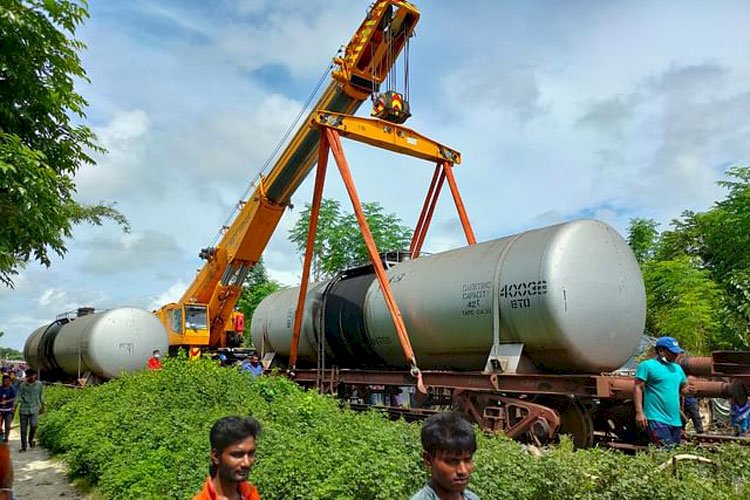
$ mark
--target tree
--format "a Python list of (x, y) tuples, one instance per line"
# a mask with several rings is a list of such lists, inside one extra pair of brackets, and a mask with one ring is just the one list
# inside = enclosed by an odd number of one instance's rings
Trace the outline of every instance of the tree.
[(12, 277), (31, 259), (50, 266), (50, 251), (62, 256), (67, 252), (65, 238), (71, 237), (73, 225), (85, 222), (100, 225), (104, 219), (112, 219), (129, 231), (127, 220), (110, 204), (87, 205), (75, 201), (75, 174), (81, 166), (95, 164), (89, 152), (103, 152), (93, 133), (87, 126), (73, 123), (74, 118), (83, 119), (87, 102), (74, 89), (74, 79), (88, 81), (77, 52), (85, 48), (84, 44), (74, 38), (76, 29), (88, 15), (85, 1), (41, 0), (4, 0), (0, 16), (0, 145), (0, 281), (7, 286), (13, 286)]
[(723, 292), (722, 336), (725, 343), (740, 348), (747, 348), (750, 343), (750, 167), (732, 167), (725, 173), (730, 179), (718, 182), (729, 191), (727, 196), (713, 205), (708, 211), (699, 213), (685, 212), (680, 219), (672, 222), (673, 230), (664, 233), (658, 254), (663, 257), (682, 254), (694, 256), (698, 263), (719, 286)]
[[(23, 353), (15, 349), (10, 348), (6, 347), (0, 347), (0, 359), (5, 360), (23, 360)], [(4, 336), (5, 332), (0, 329), (0, 338)]]
[(690, 257), (683, 256), (676, 259), (646, 262), (643, 266), (644, 281), (646, 286), (648, 310), (647, 317), (647, 331), (655, 336), (669, 336), (677, 338), (688, 351), (694, 354), (703, 354), (716, 349), (730, 347), (721, 342), (720, 329), (723, 296), (719, 287), (709, 276), (707, 271), (697, 267)]
[(5, 360), (9, 360), (14, 361), (19, 360), (23, 360), (23, 352), (12, 348), (6, 347), (0, 347), (0, 359)]
[(654, 335), (672, 335), (697, 352), (716, 349), (747, 348), (750, 343), (750, 167), (733, 167), (725, 173), (730, 179), (718, 183), (728, 189), (728, 195), (705, 212), (684, 211), (680, 218), (672, 221), (668, 230), (654, 236), (653, 243), (649, 248), (650, 228), (656, 229), (652, 222), (641, 219), (632, 219), (628, 239), (642, 266), (648, 301), (647, 330)]
[(652, 219), (634, 218), (630, 220), (630, 225), (628, 229), (628, 242), (635, 255), (637, 261), (641, 264), (651, 259), (655, 249), (658, 233), (657, 229), (658, 224)]
[[(684, 243), (685, 235), (683, 231), (671, 232), (666, 230), (661, 236), (657, 230), (658, 224), (653, 219), (632, 218), (628, 230), (628, 241), (642, 269), (647, 298), (646, 332), (651, 336), (674, 336), (692, 353), (704, 353), (716, 347), (720, 322), (721, 292), (706, 270), (700, 267), (700, 259), (689, 254), (678, 242)], [(679, 224), (673, 220), (673, 227)]]
[[(237, 303), (237, 308), (245, 315), (246, 330), (249, 331), (252, 318), (255, 310), (259, 304), (264, 298), (280, 289), (281, 285), (277, 282), (269, 279), (262, 258), (251, 270), (243, 285), (243, 291)], [(246, 346), (250, 346), (252, 342), (251, 335), (245, 335), (244, 342)]]
[[(331, 199), (322, 199), (317, 228), (312, 265), (312, 273), (314, 281), (331, 276), (347, 267), (361, 264), (370, 260), (354, 213), (343, 213), (339, 202)], [(379, 252), (403, 249), (410, 242), (411, 230), (401, 224), (401, 220), (394, 214), (385, 214), (382, 206), (377, 202), (363, 203), (363, 210)], [(302, 212), (299, 219), (289, 233), (289, 240), (294, 243), (299, 253), (304, 255), (307, 239), (311, 208), (310, 204), (305, 204), (305, 208)]]

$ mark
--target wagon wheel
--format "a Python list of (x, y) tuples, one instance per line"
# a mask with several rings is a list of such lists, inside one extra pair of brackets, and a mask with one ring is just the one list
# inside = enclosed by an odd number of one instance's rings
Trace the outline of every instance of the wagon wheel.
[(594, 427), (592, 417), (590, 413), (580, 401), (575, 399), (568, 400), (558, 400), (556, 407), (560, 416), (561, 423), (560, 427), (559, 434), (568, 434), (572, 438), (575, 448), (588, 448), (594, 445)]

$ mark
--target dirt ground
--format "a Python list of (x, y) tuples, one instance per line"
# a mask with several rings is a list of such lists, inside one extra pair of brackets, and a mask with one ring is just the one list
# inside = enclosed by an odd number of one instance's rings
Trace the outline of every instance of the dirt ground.
[(74, 500), (87, 500), (92, 497), (84, 495), (71, 484), (67, 477), (64, 464), (58, 460), (50, 458), (48, 452), (38, 445), (33, 449), (29, 448), (26, 452), (20, 453), (20, 439), (18, 427), (13, 426), (9, 443), (14, 471), (14, 488), (16, 499), (21, 500), (51, 500), (60, 498)]

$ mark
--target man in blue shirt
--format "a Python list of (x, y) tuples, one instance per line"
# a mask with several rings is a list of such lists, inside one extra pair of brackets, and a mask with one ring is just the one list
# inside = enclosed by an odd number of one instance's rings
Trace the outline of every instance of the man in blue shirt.
[(16, 390), (11, 384), (10, 376), (6, 374), (2, 374), (2, 386), (0, 386), (0, 428), (4, 429), (4, 436), (2, 430), (0, 433), (4, 438), (4, 442), (8, 443), (14, 413)]
[(263, 367), (261, 363), (260, 364), (260, 359), (257, 353), (252, 353), (240, 366), (240, 371), (244, 373), (248, 373), (254, 377), (262, 375), (263, 371)]
[(676, 339), (669, 337), (662, 337), (656, 340), (655, 351), (655, 357), (641, 362), (637, 368), (634, 391), (634, 402), (636, 413), (636, 424), (643, 429), (647, 429), (651, 438), (656, 445), (670, 447), (680, 444), (682, 429), (682, 422), (680, 410), (680, 397), (687, 383), (687, 379), (683, 370), (675, 361), (678, 355), (683, 352)]

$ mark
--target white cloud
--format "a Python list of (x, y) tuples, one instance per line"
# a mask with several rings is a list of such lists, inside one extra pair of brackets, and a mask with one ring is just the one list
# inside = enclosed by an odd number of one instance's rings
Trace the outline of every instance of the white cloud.
[(189, 286), (181, 280), (172, 284), (169, 288), (153, 298), (151, 298), (147, 308), (150, 310), (155, 310), (169, 303), (176, 302), (180, 298), (187, 288)]
[(692, 98), (699, 98), (707, 93), (714, 94), (723, 86), (728, 71), (714, 61), (700, 64), (679, 65), (674, 63), (650, 83), (658, 92), (662, 92), (680, 100)]
[(456, 114), (463, 114), (470, 110), (472, 113), (493, 114), (499, 119), (504, 116), (512, 118), (522, 125), (545, 112), (537, 74), (539, 67), (528, 62), (519, 62), (507, 57), (487, 57), (473, 58), (446, 75), (443, 83), (446, 101)]
[(45, 307), (49, 305), (53, 300), (56, 301), (61, 298), (65, 297), (65, 292), (54, 288), (49, 288), (43, 292), (37, 301), (37, 306)]
[(606, 133), (618, 139), (622, 138), (627, 121), (633, 116), (634, 96), (626, 97), (618, 95), (595, 102), (590, 107), (577, 121), (578, 126), (588, 127), (601, 133)]
[(82, 201), (96, 202), (128, 197), (149, 186), (153, 171), (144, 161), (145, 154), (149, 139), (150, 121), (146, 112), (138, 109), (128, 111), (116, 112), (106, 126), (94, 130), (101, 144), (108, 152), (104, 155), (95, 154), (97, 166), (85, 166), (78, 171), (76, 178), (79, 197)]
[(81, 263), (80, 269), (85, 272), (94, 274), (105, 275), (120, 273), (129, 273), (139, 269), (146, 269), (176, 260), (182, 253), (175, 239), (170, 235), (148, 230), (141, 233), (125, 234), (118, 239), (103, 238), (99, 237), (88, 242), (89, 254)]
[[(606, 149), (599, 151), (599, 161), (614, 168), (604, 167), (597, 178), (600, 188), (611, 192), (611, 200), (624, 206), (636, 204), (646, 210), (658, 210), (667, 217), (676, 215), (684, 208), (703, 209), (723, 194), (715, 182), (728, 162), (746, 160), (750, 155), (750, 146), (741, 144), (741, 138), (750, 135), (750, 125), (740, 119), (750, 111), (750, 99), (747, 91), (736, 94), (726, 92), (730, 76), (728, 70), (712, 63), (685, 66), (670, 65), (662, 74), (645, 77), (627, 97), (613, 96), (591, 106), (577, 122), (598, 132), (605, 140)], [(621, 181), (621, 192), (607, 188), (614, 181)]]
[(179, 27), (181, 30), (206, 37), (211, 36), (212, 30), (206, 25), (205, 20), (198, 17), (193, 13), (184, 9), (182, 5), (170, 5), (166, 2), (159, 2), (141, 1), (137, 3), (137, 8), (144, 14), (161, 20), (165, 23), (174, 26)]
[(189, 169), (189, 177), (200, 192), (208, 184), (237, 186), (237, 183), (246, 184), (258, 172), (292, 120), (299, 111), (301, 104), (277, 94), (267, 96), (258, 96), (257, 101), (232, 108), (214, 110), (198, 117), (189, 127), (171, 134), (162, 142), (163, 154), (162, 164), (169, 163), (182, 166), (183, 171)]
[(306, 2), (280, 2), (266, 3), (262, 7), (250, 8), (248, 2), (239, 2), (236, 9), (239, 14), (257, 14), (262, 12), (264, 16), (254, 16), (250, 18), (237, 17), (222, 29), (217, 38), (217, 44), (228, 59), (249, 71), (254, 71), (266, 65), (281, 65), (295, 77), (320, 75), (340, 46), (346, 43), (363, 16), (361, 5), (340, 0), (322, 3)]
[(77, 309), (78, 307), (89, 306), (95, 307), (96, 304), (100, 304), (107, 297), (103, 292), (94, 290), (77, 290), (68, 288), (56, 287), (50, 287), (43, 291), (36, 301), (36, 306), (41, 309), (56, 311), (55, 315), (65, 312)]

